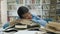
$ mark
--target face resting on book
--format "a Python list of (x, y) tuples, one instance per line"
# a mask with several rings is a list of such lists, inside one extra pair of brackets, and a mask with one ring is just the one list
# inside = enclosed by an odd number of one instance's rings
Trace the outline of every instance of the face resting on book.
[(32, 17), (31, 13), (30, 13), (28, 8), (23, 6), (21, 6), (20, 8), (19, 6), (18, 12), (17, 10), (18, 16), (22, 19), (32, 19)]
[(22, 15), (24, 19), (32, 19), (32, 15), (28, 12), (29, 13), (26, 13)]

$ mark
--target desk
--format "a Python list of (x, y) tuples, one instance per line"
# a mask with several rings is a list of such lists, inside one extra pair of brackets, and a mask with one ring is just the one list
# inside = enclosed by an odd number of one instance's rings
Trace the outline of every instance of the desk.
[(24, 30), (20, 30), (17, 32), (4, 32), (4, 34), (42, 34), (47, 32), (39, 31), (32, 31)]
[(43, 34), (47, 32), (35, 31), (30, 31), (24, 30), (20, 30), (17, 32), (4, 32), (4, 34)]
[[(23, 30), (21, 32), (21, 30), (13, 34), (45, 34), (47, 32), (43, 31), (33, 31)], [(42, 27), (40, 28), (45, 28), (43, 27)]]
[(47, 32), (35, 31), (19, 31), (15, 33), (13, 34), (45, 34)]
[(9, 32), (5, 32), (2, 34), (13, 34), (17, 32), (11, 32), (7, 33)]

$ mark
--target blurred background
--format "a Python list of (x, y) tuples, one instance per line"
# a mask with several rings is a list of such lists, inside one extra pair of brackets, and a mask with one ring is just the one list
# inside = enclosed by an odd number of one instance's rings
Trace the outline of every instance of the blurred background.
[(10, 21), (10, 22), (18, 18), (17, 11), (17, 9), (21, 6), (25, 6), (30, 10), (31, 14), (34, 14), (42, 18), (42, 19), (55, 21), (60, 21), (60, 0), (0, 0), (0, 24), (2, 24), (8, 21)]

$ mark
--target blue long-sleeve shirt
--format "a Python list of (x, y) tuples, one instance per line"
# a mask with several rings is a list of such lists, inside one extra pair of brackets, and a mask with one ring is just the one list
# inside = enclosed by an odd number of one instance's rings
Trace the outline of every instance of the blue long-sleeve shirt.
[[(48, 23), (46, 21), (42, 19), (35, 15), (32, 15), (32, 21), (34, 21), (36, 23), (40, 24), (40, 26), (44, 26)], [(8, 21), (3, 27), (4, 29), (10, 25)], [(18, 17), (17, 19), (19, 19)]]
[(46, 26), (47, 22), (39, 17), (35, 15), (32, 15), (32, 21), (33, 21), (40, 24), (42, 26)]

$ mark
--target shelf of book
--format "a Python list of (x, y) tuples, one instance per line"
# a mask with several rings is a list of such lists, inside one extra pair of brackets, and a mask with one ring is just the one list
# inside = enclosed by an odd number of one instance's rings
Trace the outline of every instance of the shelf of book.
[[(54, 15), (55, 14), (56, 15), (56, 11), (57, 11), (57, 9), (60, 9), (60, 4), (59, 4), (60, 1), (59, 0), (8, 0), (7, 5), (8, 5), (8, 10), (7, 11), (9, 11), (9, 16), (17, 16), (17, 14), (16, 15), (13, 14), (17, 12), (18, 7), (20, 7), (20, 6), (25, 6), (28, 7), (31, 13), (36, 14), (36, 15), (40, 15), (42, 19), (43, 17), (47, 17), (50, 16), (51, 17), (51, 15), (50, 14), (53, 14)], [(13, 1), (11, 2), (11, 1)], [(36, 11), (35, 10), (36, 10)], [(33, 12), (34, 12), (34, 13)], [(55, 17), (56, 17), (56, 16)], [(56, 19), (56, 18), (55, 19)]]

